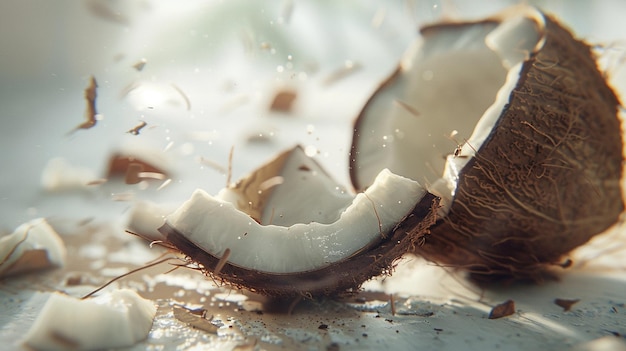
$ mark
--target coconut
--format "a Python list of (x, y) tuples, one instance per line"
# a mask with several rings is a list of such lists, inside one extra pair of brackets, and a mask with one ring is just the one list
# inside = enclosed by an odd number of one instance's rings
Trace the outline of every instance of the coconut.
[(617, 115), (620, 102), (599, 70), (589, 45), (577, 39), (553, 18), (527, 6), (518, 6), (477, 22), (446, 22), (425, 26), (397, 69), (369, 99), (356, 121), (350, 159), (351, 180), (357, 191), (369, 188), (376, 173), (385, 168), (409, 178), (428, 182), (428, 191), (441, 197), (440, 219), (415, 252), (438, 264), (466, 269), (477, 278), (543, 279), (547, 267), (560, 263), (564, 254), (615, 224), (624, 208), (620, 184), (623, 163), (621, 129)]
[(382, 170), (371, 186), (365, 192), (355, 195), (348, 193), (328, 176), (317, 162), (306, 155), (301, 147), (296, 147), (281, 154), (246, 177), (213, 196), (202, 190), (196, 190), (188, 201), (167, 217), (164, 225), (159, 229), (166, 245), (176, 248), (198, 264), (215, 280), (263, 294), (279, 297), (310, 297), (334, 295), (356, 290), (366, 279), (391, 271), (395, 260), (411, 249), (435, 221), (438, 199), (417, 182)]

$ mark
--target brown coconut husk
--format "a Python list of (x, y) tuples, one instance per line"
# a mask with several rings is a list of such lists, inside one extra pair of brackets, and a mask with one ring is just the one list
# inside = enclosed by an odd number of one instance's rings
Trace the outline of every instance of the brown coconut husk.
[(397, 260), (405, 253), (414, 249), (427, 234), (429, 229), (436, 221), (436, 215), (440, 200), (432, 194), (426, 194), (407, 217), (376, 245), (366, 248), (343, 260), (332, 263), (325, 267), (312, 271), (282, 274), (252, 270), (232, 264), (201, 249), (173, 227), (166, 223), (159, 230), (165, 238), (165, 243), (175, 247), (192, 261), (200, 264), (204, 273), (217, 282), (236, 288), (244, 288), (256, 293), (278, 298), (294, 298), (298, 297), (311, 298), (343, 295), (357, 292), (362, 283), (375, 276), (391, 273)]
[(459, 174), (459, 183), (448, 215), (432, 228), (422, 244), (414, 252), (438, 264), (466, 269), (478, 280), (489, 281), (502, 278), (540, 280), (545, 277), (546, 269), (559, 263), (563, 255), (615, 224), (624, 208), (621, 184), (623, 163), (621, 129), (617, 114), (620, 102), (598, 68), (590, 46), (576, 39), (554, 19), (545, 16), (544, 45), (524, 62), (520, 79), (491, 134), (477, 151), (476, 155)]

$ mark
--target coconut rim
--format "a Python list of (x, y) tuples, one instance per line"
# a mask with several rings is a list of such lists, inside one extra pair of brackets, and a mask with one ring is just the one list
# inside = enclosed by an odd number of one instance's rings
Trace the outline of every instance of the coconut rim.
[[(534, 46), (526, 54), (524, 59), (507, 69), (505, 83), (498, 88), (494, 102), (485, 109), (474, 125), (472, 133), (455, 152), (448, 155), (441, 176), (433, 182), (427, 186), (428, 191), (436, 195), (441, 199), (440, 216), (445, 216), (449, 210), (453, 201), (459, 176), (464, 167), (469, 163), (480, 150), (481, 146), (488, 141), (504, 112), (512, 94), (522, 77), (524, 63), (544, 46), (546, 39), (546, 22), (545, 15), (535, 7), (519, 4), (510, 7), (489, 17), (476, 21), (443, 21), (426, 25), (419, 30), (423, 37), (436, 29), (473, 26), (484, 24), (502, 24), (509, 20), (522, 19), (530, 20), (535, 24), (536, 32), (538, 38)], [(393, 85), (412, 65), (412, 55), (419, 51), (425, 41), (422, 37), (417, 39), (408, 49), (398, 66), (390, 76), (384, 80), (369, 98), (354, 122), (353, 136), (349, 161), (349, 173), (352, 185), (355, 191), (366, 189), (367, 185), (360, 181), (358, 176), (359, 168), (357, 157), (361, 135), (358, 131), (363, 130), (366, 122), (368, 109), (374, 102), (379, 92)], [(488, 34), (485, 38), (487, 48), (494, 50), (487, 41)]]
[[(170, 243), (172, 228), (201, 250), (215, 257), (226, 257), (229, 264), (246, 269), (266, 273), (277, 273), (296, 274), (319, 269), (357, 254), (379, 244), (401, 222), (428, 193), (418, 182), (394, 174), (386, 170), (382, 170), (373, 185), (366, 191), (356, 195), (352, 202), (341, 214), (338, 220), (327, 225), (315, 222), (307, 224), (299, 223), (291, 226), (261, 225), (246, 213), (236, 208), (233, 204), (212, 196), (202, 190), (196, 190), (190, 199), (166, 218), (165, 225), (158, 229)], [(214, 223), (208, 218), (217, 219)], [(269, 263), (272, 258), (275, 262)]]
[(363, 248), (350, 256), (321, 268), (302, 272), (290, 273), (262, 272), (239, 266), (228, 261), (223, 262), (223, 258), (203, 250), (166, 222), (159, 230), (170, 244), (174, 246), (193, 261), (201, 264), (203, 272), (223, 284), (238, 288), (245, 288), (254, 292), (282, 298), (289, 297), (300, 297), (311, 298), (319, 296), (330, 296), (353, 293), (365, 281), (374, 276), (391, 273), (395, 261), (414, 246), (418, 245), (429, 232), (429, 228), (436, 223), (439, 198), (430, 193), (426, 193), (409, 213), (391, 231), (389, 236), (380, 240), (378, 244)]

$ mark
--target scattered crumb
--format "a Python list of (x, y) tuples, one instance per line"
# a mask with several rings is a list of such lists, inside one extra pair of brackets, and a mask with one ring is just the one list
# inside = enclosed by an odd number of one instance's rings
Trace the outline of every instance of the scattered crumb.
[(488, 318), (491, 319), (496, 319), (504, 317), (511, 315), (515, 313), (515, 304), (513, 300), (508, 300), (503, 303), (495, 306), (491, 311)]
[(217, 334), (218, 327), (211, 323), (212, 315), (210, 319), (205, 318), (206, 310), (191, 310), (181, 306), (173, 306), (174, 317), (180, 321), (189, 325), (194, 328), (208, 332), (213, 334)]
[(556, 298), (554, 301), (555, 304), (561, 307), (562, 307), (564, 312), (570, 311), (573, 305), (574, 305), (580, 301), (580, 299), (566, 299)]
[(133, 65), (132, 66), (135, 70), (140, 71), (142, 71), (146, 64), (147, 64), (147, 60), (144, 58), (143, 58)]
[(287, 90), (277, 92), (270, 106), (270, 110), (276, 112), (291, 113), (293, 106), (293, 104), (297, 97), (297, 93), (295, 91)]
[(147, 124), (145, 121), (141, 121), (138, 125), (131, 129), (126, 132), (129, 133), (133, 135), (139, 135), (142, 128), (143, 128), (148, 125)]
[(65, 283), (66, 286), (74, 286), (81, 285), (83, 284), (83, 280), (82, 276), (78, 275), (72, 275), (68, 277), (67, 276)]
[(129, 19), (118, 10), (114, 8), (112, 1), (98, 0), (90, 0), (86, 2), (87, 9), (95, 16), (101, 19), (111, 22), (123, 25), (127, 25), (130, 23)]

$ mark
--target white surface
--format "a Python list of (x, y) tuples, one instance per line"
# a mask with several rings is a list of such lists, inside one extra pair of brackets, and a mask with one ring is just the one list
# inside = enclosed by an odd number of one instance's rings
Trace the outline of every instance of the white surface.
[[(45, 303), (46, 291), (87, 289), (159, 255), (137, 239), (122, 232), (130, 204), (112, 199), (126, 197), (179, 204), (198, 186), (213, 194), (225, 185), (226, 174), (197, 160), (205, 158), (226, 168), (230, 148), (234, 145), (233, 179), (237, 179), (287, 147), (300, 143), (318, 152), (316, 157), (335, 178), (348, 185), (347, 157), (352, 121), (369, 95), (393, 69), (415, 34), (416, 25), (446, 15), (475, 17), (489, 14), (514, 1), (404, 1), (386, 2), (364, 1), (212, 1), (95, 1), (120, 12), (116, 23), (93, 15), (84, 1), (7, 0), (0, 3), (0, 128), (2, 176), (0, 180), (0, 224), (7, 233), (20, 224), (37, 217), (49, 217), (66, 242), (72, 257), (65, 269), (0, 282), (0, 344), (6, 349), (24, 350), (19, 341)], [(550, 282), (540, 286), (518, 286), (480, 291), (462, 278), (417, 260), (405, 262), (391, 279), (367, 284), (368, 288), (396, 293), (396, 317), (385, 299), (368, 299), (366, 304), (331, 302), (300, 305), (292, 316), (253, 312), (257, 301), (237, 293), (217, 289), (200, 275), (186, 270), (160, 276), (172, 266), (147, 271), (117, 285), (131, 287), (160, 305), (149, 340), (132, 349), (227, 349), (256, 342), (257, 349), (326, 349), (334, 343), (342, 350), (468, 349), (561, 350), (607, 336), (622, 343), (626, 333), (624, 229), (620, 227), (577, 256), (593, 258), (586, 266), (573, 266), (560, 282)], [(40, 189), (40, 176), (50, 158), (62, 157), (73, 165), (91, 169), (103, 178), (110, 152), (132, 143), (165, 152), (174, 171), (172, 183), (158, 192), (158, 184), (128, 186), (114, 181), (84, 192), (48, 194)], [(534, 1), (555, 14), (580, 36), (608, 45), (600, 53), (612, 76), (612, 85), (626, 92), (626, 73), (622, 65), (624, 39), (626, 4), (622, 1), (556, 1)], [(193, 330), (172, 319), (170, 304), (174, 302), (209, 308), (220, 328), (216, 336)], [(147, 81), (170, 87), (173, 82), (189, 97), (190, 109), (170, 90), (157, 90), (172, 102), (155, 106), (157, 91), (132, 102), (119, 97), (126, 86), (136, 81)], [(92, 73), (99, 82), (97, 106), (103, 118), (93, 129), (66, 134), (82, 121), (85, 106), (83, 91)], [(277, 87), (292, 87), (300, 91), (292, 116), (273, 114), (266, 110)], [(489, 308), (508, 299), (516, 300), (517, 313), (505, 319), (487, 320)], [(569, 313), (552, 303), (555, 298), (581, 298)], [(333, 72), (356, 63), (362, 68), (332, 83)], [(64, 284), (68, 274), (81, 274), (89, 284), (73, 287)], [(149, 125), (137, 136), (125, 133), (144, 119)], [(130, 67), (145, 57), (147, 63), (141, 73)], [(269, 142), (247, 142), (249, 136), (263, 134)]]

